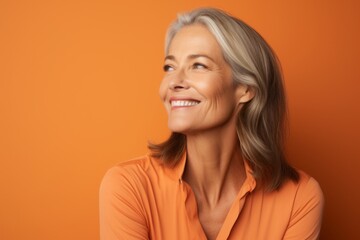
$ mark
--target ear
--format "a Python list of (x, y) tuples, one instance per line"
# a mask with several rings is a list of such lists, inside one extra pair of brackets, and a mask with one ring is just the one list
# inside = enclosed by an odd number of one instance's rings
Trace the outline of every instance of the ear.
[(237, 87), (236, 92), (236, 99), (238, 104), (240, 104), (248, 102), (255, 96), (255, 92), (254, 89), (246, 85), (239, 84)]

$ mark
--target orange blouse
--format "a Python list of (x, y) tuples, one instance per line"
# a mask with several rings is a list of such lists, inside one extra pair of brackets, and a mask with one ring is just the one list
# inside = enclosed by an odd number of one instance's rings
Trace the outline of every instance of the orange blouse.
[[(101, 240), (135, 239), (172, 240), (202, 240), (206, 238), (198, 217), (196, 199), (189, 185), (181, 179), (186, 160), (186, 156), (173, 168), (166, 167), (157, 159), (147, 156), (120, 163), (109, 170), (103, 178), (100, 189), (100, 232)], [(296, 183), (289, 181), (285, 182), (279, 190), (271, 192), (267, 192), (260, 188), (256, 188), (256, 183), (250, 172), (249, 168), (246, 164), (246, 171), (247, 177), (229, 211), (216, 240), (235, 239), (256, 240), (264, 239), (268, 240), (287, 239), (317, 239), (320, 231), (323, 207), (323, 195), (318, 182), (300, 170), (300, 181)]]

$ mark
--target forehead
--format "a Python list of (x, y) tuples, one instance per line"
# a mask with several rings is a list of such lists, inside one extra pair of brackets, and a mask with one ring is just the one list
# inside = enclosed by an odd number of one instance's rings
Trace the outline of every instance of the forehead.
[(204, 26), (200, 24), (193, 24), (195, 25), (186, 26), (180, 29), (176, 34), (170, 43), (168, 54), (171, 55), (196, 54), (205, 54), (210, 55), (214, 57), (221, 57), (222, 55), (220, 46), (215, 38), (211, 32)]

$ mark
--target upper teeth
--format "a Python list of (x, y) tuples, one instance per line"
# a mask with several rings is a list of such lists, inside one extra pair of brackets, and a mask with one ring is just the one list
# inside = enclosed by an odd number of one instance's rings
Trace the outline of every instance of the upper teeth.
[(171, 106), (193, 106), (198, 104), (200, 102), (194, 101), (178, 100), (174, 101), (171, 101)]

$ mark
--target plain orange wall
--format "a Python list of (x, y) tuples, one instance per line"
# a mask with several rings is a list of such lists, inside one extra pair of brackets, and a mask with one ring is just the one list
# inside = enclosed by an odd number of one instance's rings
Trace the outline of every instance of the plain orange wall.
[(224, 0), (220, 1), (179, 0), (141, 1), (100, 0), (96, 1), (42, 1), (0, 0), (0, 222), (0, 239), (9, 240), (21, 239), (42, 240), (98, 239), (98, 186), (106, 170), (117, 162), (145, 154), (147, 139), (159, 141), (167, 137), (166, 116), (158, 96), (158, 86), (162, 78), (163, 39), (166, 28), (179, 12), (202, 6), (212, 6), (219, 7), (245, 20), (265, 37), (278, 54), (283, 66), (289, 102), (290, 133), (287, 144), (288, 154), (293, 164), (311, 174), (320, 182), (326, 197), (326, 203), (322, 235), (322, 239), (360, 239), (359, 227), (360, 177), (359, 117), (360, 63), (360, 18), (358, 1), (285, 1)]

